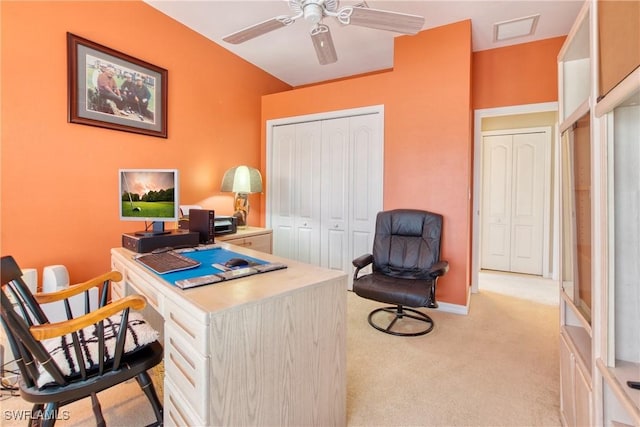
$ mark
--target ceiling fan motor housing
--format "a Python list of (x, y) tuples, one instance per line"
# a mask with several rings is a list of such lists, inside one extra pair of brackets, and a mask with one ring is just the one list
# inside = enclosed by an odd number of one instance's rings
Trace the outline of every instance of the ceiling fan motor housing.
[(323, 0), (308, 0), (303, 3), (303, 11), (305, 20), (309, 22), (314, 25), (318, 23), (322, 20), (323, 16), (323, 5), (322, 7)]

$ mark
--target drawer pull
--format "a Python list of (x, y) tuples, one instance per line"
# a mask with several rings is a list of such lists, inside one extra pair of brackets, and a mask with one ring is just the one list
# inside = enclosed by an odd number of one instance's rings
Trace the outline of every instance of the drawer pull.
[(188, 424), (186, 420), (187, 419), (184, 415), (180, 409), (180, 406), (174, 401), (173, 396), (169, 395), (169, 400), (171, 401), (173, 409), (174, 409), (181, 418), (181, 420), (176, 420), (174, 416), (173, 415), (173, 411), (170, 412), (171, 417), (175, 425), (179, 426)]
[(196, 367), (194, 362), (186, 355), (184, 353), (181, 348), (179, 344), (174, 342), (174, 340), (170, 338), (170, 342), (172, 346), (172, 349), (178, 353), (191, 367), (194, 371)]
[(194, 339), (196, 338), (196, 335), (189, 330), (186, 325), (185, 325), (176, 318), (173, 313), (170, 313), (170, 317), (173, 322), (178, 326), (186, 333)]
[(173, 354), (170, 354), (170, 358), (174, 365), (181, 373), (184, 378), (187, 379), (194, 389), (196, 387), (195, 383), (192, 377), (187, 373), (178, 360), (177, 361)]

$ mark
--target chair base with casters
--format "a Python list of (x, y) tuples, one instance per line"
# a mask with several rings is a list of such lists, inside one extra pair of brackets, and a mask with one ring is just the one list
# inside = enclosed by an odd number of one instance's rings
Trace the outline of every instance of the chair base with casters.
[[(392, 335), (401, 336), (417, 336), (424, 335), (432, 331), (434, 327), (434, 323), (431, 317), (426, 314), (416, 310), (397, 305), (395, 306), (384, 307), (373, 310), (368, 317), (368, 323), (374, 328), (378, 330)], [(427, 324), (426, 328), (418, 330), (414, 332), (406, 332), (394, 331), (393, 328), (397, 324), (402, 327), (398, 322), (403, 323), (401, 322), (407, 318), (413, 319), (419, 322)], [(374, 322), (373, 317), (382, 312), (388, 313), (393, 316), (389, 324), (385, 327), (380, 326)]]
[[(432, 331), (434, 324), (433, 319), (426, 314), (415, 309), (419, 307), (438, 308), (435, 298), (435, 292), (436, 280), (403, 279), (389, 276), (376, 272), (368, 275), (363, 275), (354, 280), (353, 285), (354, 292), (361, 297), (380, 302), (394, 305), (375, 309), (369, 314), (368, 321), (371, 326), (380, 331), (397, 336), (417, 336), (426, 334)], [(372, 256), (368, 255), (354, 260), (354, 265), (367, 265)], [(388, 314), (387, 319), (383, 319), (384, 312)]]
[[(437, 308), (436, 295), (437, 279), (446, 273), (449, 267), (448, 262), (440, 260), (440, 247), (442, 224), (442, 216), (424, 211), (408, 209), (399, 209), (377, 213), (373, 253), (363, 255), (353, 260), (355, 270), (353, 278), (353, 291), (360, 297), (392, 305), (373, 310), (368, 317), (369, 324), (377, 330), (396, 336), (418, 336), (427, 334), (433, 330), (434, 322), (431, 317), (416, 309), (420, 307)], [(360, 274), (363, 269), (371, 265), (372, 273)], [(386, 320), (380, 319), (384, 313), (388, 315)]]
[[(147, 303), (142, 296), (132, 295), (111, 302), (107, 301), (111, 282), (122, 281), (122, 275), (116, 271), (109, 272), (83, 283), (61, 290), (48, 293), (32, 294), (22, 278), (22, 272), (12, 256), (2, 256), (1, 261), (0, 323), (7, 333), (6, 337), (21, 374), (19, 385), (21, 398), (33, 404), (30, 425), (54, 426), (62, 406), (90, 397), (97, 427), (106, 425), (97, 396), (99, 392), (134, 378), (148, 399), (156, 418), (154, 425), (163, 425), (163, 410), (148, 371), (163, 360), (163, 347), (158, 341), (158, 333), (147, 323), (139, 312)], [(41, 305), (58, 302), (64, 305), (67, 319), (53, 323), (49, 321)], [(85, 309), (72, 309), (69, 299), (82, 294), (85, 300)], [(91, 309), (89, 293), (97, 287), (101, 296), (97, 309)]]

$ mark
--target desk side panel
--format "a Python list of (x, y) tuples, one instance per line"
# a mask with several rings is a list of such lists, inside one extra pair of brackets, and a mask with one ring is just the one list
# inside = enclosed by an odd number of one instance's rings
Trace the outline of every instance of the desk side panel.
[(346, 423), (346, 275), (329, 280), (234, 310), (228, 310), (211, 316), (211, 369), (210, 373), (211, 395), (210, 422), (215, 425), (291, 425), (342, 426)]

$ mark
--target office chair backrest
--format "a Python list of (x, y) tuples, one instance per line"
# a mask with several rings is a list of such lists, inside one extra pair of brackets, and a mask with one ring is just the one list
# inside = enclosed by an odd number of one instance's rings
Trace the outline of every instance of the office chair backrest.
[(440, 245), (443, 219), (441, 215), (425, 211), (409, 209), (398, 209), (378, 213), (376, 223), (376, 230), (373, 249), (373, 271), (381, 273), (389, 276), (402, 278), (429, 279), (428, 269), (440, 259)]

